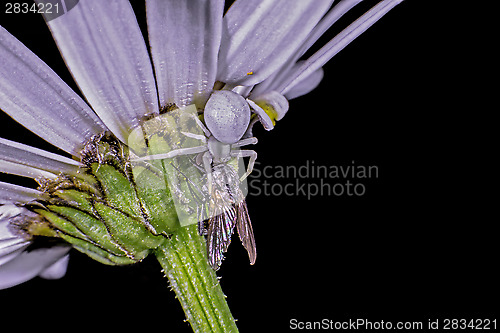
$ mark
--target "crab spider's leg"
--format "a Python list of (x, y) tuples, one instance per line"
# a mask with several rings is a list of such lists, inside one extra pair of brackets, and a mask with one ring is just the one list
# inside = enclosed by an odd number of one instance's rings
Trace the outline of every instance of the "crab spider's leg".
[(250, 157), (247, 170), (245, 174), (240, 178), (240, 181), (242, 181), (252, 172), (255, 162), (257, 158), (257, 154), (255, 151), (251, 150), (240, 150), (236, 151), (232, 151), (230, 155), (234, 157)]
[(210, 131), (208, 129), (199, 118), (195, 116), (194, 119), (198, 125), (203, 131), (205, 133), (206, 137), (210, 137), (212, 135)]
[(211, 196), (212, 192), (212, 157), (210, 152), (208, 150), (205, 154), (204, 152), (202, 159), (203, 159), (203, 163), (207, 177), (208, 188), (208, 192)]
[(182, 134), (188, 137), (195, 139), (200, 140), (204, 143), (206, 143), (206, 136), (204, 135), (196, 134), (188, 132), (185, 132), (181, 131)]
[(205, 144), (204, 146), (191, 147), (187, 148), (182, 148), (170, 151), (170, 152), (162, 154), (150, 155), (145, 156), (140, 158), (132, 159), (131, 161), (135, 162), (149, 160), (165, 159), (172, 158), (177, 156), (184, 155), (194, 154), (206, 151), (208, 150), (208, 148)]
[(255, 137), (251, 137), (239, 141), (231, 145), (231, 147), (239, 147), (248, 145), (252, 144), (256, 144), (258, 141), (259, 140)]

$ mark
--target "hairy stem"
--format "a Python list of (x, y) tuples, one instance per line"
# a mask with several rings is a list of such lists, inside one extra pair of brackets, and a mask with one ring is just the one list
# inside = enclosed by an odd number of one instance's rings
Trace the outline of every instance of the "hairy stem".
[(167, 241), (156, 250), (155, 254), (164, 271), (184, 310), (187, 319), (191, 325), (194, 332), (238, 332), (234, 319), (230, 311), (215, 273), (208, 263), (206, 252), (206, 244), (204, 238), (198, 235), (197, 226), (193, 225), (186, 227), (182, 227)]

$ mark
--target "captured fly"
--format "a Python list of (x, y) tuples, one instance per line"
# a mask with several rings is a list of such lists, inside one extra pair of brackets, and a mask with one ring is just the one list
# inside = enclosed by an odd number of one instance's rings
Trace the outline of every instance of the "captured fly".
[(256, 250), (254, 236), (251, 221), (248, 212), (247, 205), (242, 192), (239, 186), (239, 177), (232, 166), (223, 163), (214, 166), (212, 170), (213, 179), (210, 198), (208, 203), (208, 207), (211, 217), (200, 223), (200, 232), (207, 235), (207, 251), (210, 264), (216, 271), (221, 264), (223, 259), (223, 253), (226, 252), (231, 241), (231, 236), (236, 226), (239, 237), (243, 245), (248, 252), (251, 264), (254, 264), (256, 259)]

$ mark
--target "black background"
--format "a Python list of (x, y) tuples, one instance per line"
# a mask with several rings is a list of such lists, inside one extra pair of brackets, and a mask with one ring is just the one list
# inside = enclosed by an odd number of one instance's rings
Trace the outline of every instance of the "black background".
[[(222, 286), (241, 332), (253, 332), (259, 329), (280, 332), (289, 331), (289, 320), (315, 321), (326, 318), (338, 321), (361, 318), (377, 321), (427, 320), (438, 318), (493, 318), (493, 300), (498, 301), (498, 275), (493, 271), (498, 262), (497, 234), (493, 232), (494, 217), (489, 214), (497, 189), (494, 185), (493, 138), (491, 115), (494, 107), (487, 88), (490, 69), (485, 63), (486, 46), (480, 38), (486, 27), (477, 13), (455, 1), (438, 8), (430, 1), (406, 0), (325, 65), (325, 77), (319, 88), (307, 95), (290, 102), (290, 111), (273, 131), (256, 130), (260, 166), (304, 165), (308, 160), (320, 165), (377, 165), (380, 177), (365, 182), (366, 194), (362, 196), (315, 196), (309, 200), (302, 196), (249, 196), (247, 200), (254, 227), (258, 252), (257, 264), (250, 266), (244, 249), (235, 238), (219, 273)], [(123, 267), (104, 266), (75, 251), (72, 255), (66, 276), (62, 280), (49, 281), (38, 278), (0, 293), (3, 326), (12, 323), (25, 327), (61, 330), (110, 328), (118, 330), (136, 327), (142, 330), (158, 329), (165, 332), (190, 332), (183, 313), (154, 259), (150, 258), (139, 264)], [(2, 15), (0, 23), (46, 62), (78, 92), (41, 17), (30, 15)], [(58, 152), (1, 113), (1, 136)], [(323, 43), (376, 2), (367, 1), (340, 21)], [(140, 1), (132, 1), (144, 31), (144, 8)]]

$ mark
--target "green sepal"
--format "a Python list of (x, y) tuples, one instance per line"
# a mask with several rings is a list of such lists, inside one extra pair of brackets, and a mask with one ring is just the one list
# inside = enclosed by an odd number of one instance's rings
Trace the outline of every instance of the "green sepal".
[(61, 234), (61, 238), (71, 244), (77, 250), (87, 255), (93, 259), (101, 263), (109, 265), (126, 265), (131, 264), (136, 262), (136, 260), (125, 256), (118, 256), (100, 248), (97, 246), (87, 241), (70, 236), (71, 235)]
[(42, 219), (38, 219), (36, 220), (32, 220), (31, 223), (30, 223), (25, 226), (27, 231), (29, 235), (34, 235), (39, 236), (56, 238), (58, 237), (58, 233), (48, 221)]
[(131, 255), (113, 239), (108, 230), (105, 224), (98, 219), (84, 212), (74, 208), (69, 207), (57, 206), (53, 205), (46, 207), (51, 211), (68, 220), (86, 236), (86, 239), (90, 240), (94, 243), (112, 253), (120, 256)]
[(71, 235), (74, 237), (90, 241), (90, 239), (83, 233), (70, 221), (64, 218), (53, 212), (47, 210), (41, 209), (36, 209), (34, 211), (51, 223), (55, 228), (63, 233)]
[(92, 172), (101, 184), (105, 199), (109, 205), (129, 215), (137, 218), (141, 217), (141, 207), (135, 191), (130, 181), (125, 176), (112, 166), (108, 165), (100, 165), (95, 162), (92, 166)]
[(99, 186), (98, 182), (97, 181), (94, 176), (86, 172), (79, 172), (76, 176), (72, 177), (71, 176), (71, 180), (77, 188), (81, 191), (87, 192), (87, 193), (95, 195), (100, 195)]
[[(125, 252), (118, 249), (117, 253), (110, 252), (110, 248), (105, 249), (101, 248), (92, 240), (84, 234), (69, 220), (51, 211), (41, 209), (36, 211), (52, 224), (58, 231), (53, 235), (61, 238), (71, 244), (76, 249), (81, 252), (102, 263), (109, 265), (124, 265), (136, 262), (138, 260), (127, 257)], [(70, 208), (66, 207), (58, 207), (65, 209), (68, 214)], [(102, 238), (96, 240), (103, 245)], [(116, 246), (112, 243), (111, 248), (116, 249)], [(39, 234), (37, 231), (33, 234)], [(77, 218), (75, 215), (73, 218)]]
[(156, 231), (157, 234), (169, 235), (176, 231), (180, 226), (173, 199), (167, 186), (158, 186), (158, 184), (162, 184), (164, 180), (147, 168), (136, 167), (138, 168), (133, 168), (137, 192), (141, 200), (142, 200), (144, 209), (149, 217), (149, 222)]
[(71, 206), (92, 215), (95, 214), (91, 203), (92, 197), (90, 194), (76, 190), (72, 189), (66, 190), (59, 190), (54, 192), (54, 195), (61, 199)]
[(153, 181), (157, 181), (157, 177), (148, 173), (148, 171), (142, 173), (136, 182), (138, 185), (134, 188), (132, 184), (125, 176), (110, 165), (104, 165), (92, 164), (92, 171), (101, 184), (106, 200), (109, 205), (124, 213), (141, 221), (152, 232), (157, 235), (162, 234), (166, 235), (171, 233), (177, 229), (179, 225), (173, 202), (168, 188), (163, 188), (153, 189), (155, 187), (145, 186), (145, 183), (149, 183)]
[(164, 237), (160, 236), (155, 236), (149, 232), (146, 228), (140, 221), (129, 216), (100, 202), (95, 202), (94, 207), (101, 218), (105, 221), (110, 233), (115, 241), (119, 243), (130, 253), (137, 259), (142, 259), (141, 256), (146, 255), (149, 249), (154, 249), (164, 241)]

